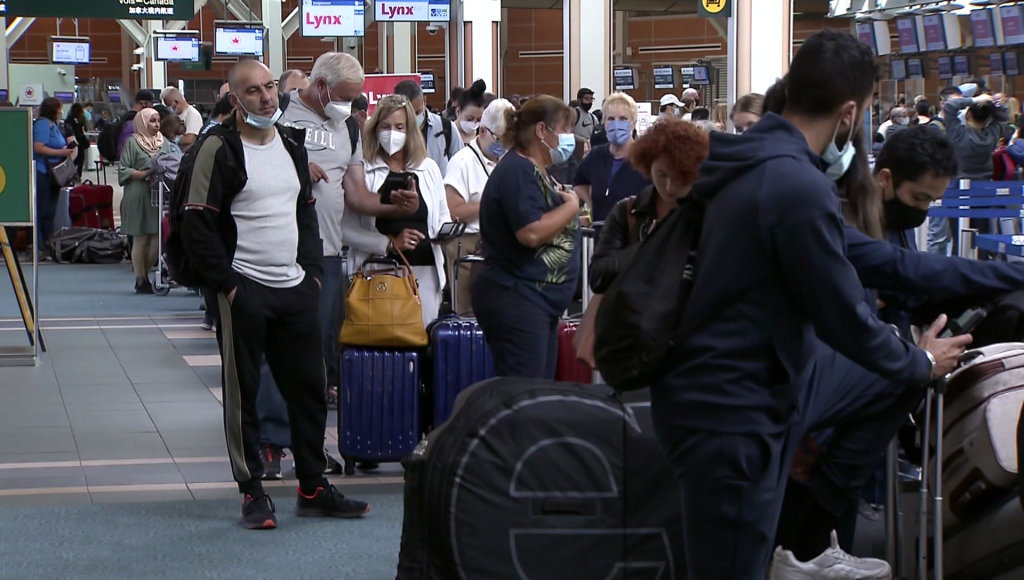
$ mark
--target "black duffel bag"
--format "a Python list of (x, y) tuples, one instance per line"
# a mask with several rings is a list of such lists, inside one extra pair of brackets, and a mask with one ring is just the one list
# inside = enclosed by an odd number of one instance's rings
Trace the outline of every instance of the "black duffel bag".
[(686, 563), (683, 559), (681, 497), (678, 484), (662, 448), (654, 437), (649, 402), (626, 403), (607, 385), (581, 385), (529, 379), (499, 378), (475, 384), (458, 395), (452, 417), (429, 435), (403, 463), (405, 470), (404, 516), (397, 580), (492, 580), (506, 578), (542, 580), (625, 578), (654, 578), (680, 580), (686, 576)]
[(117, 233), (109, 230), (78, 227), (72, 227), (59, 230), (53, 234), (48, 243), (50, 254), (54, 261), (60, 263), (80, 263), (109, 264), (121, 262), (125, 254), (125, 242)]

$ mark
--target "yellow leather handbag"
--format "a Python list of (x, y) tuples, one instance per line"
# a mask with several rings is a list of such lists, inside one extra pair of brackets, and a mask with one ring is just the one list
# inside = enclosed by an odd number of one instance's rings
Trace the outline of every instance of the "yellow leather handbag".
[[(402, 263), (370, 257), (359, 267), (350, 283), (345, 302), (346, 315), (339, 338), (341, 345), (389, 348), (405, 348), (424, 347), (428, 345), (428, 336), (422, 320), (422, 309), (417, 280), (406, 258), (396, 247)], [(390, 268), (363, 273), (367, 264), (389, 264)]]

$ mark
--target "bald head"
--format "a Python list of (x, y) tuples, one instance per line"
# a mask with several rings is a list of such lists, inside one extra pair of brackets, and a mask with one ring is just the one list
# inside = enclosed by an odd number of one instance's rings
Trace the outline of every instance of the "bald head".
[(270, 117), (276, 113), (278, 106), (278, 91), (270, 71), (264, 64), (255, 60), (242, 60), (231, 69), (228, 76), (228, 81), (231, 93), (232, 105), (243, 114), (253, 114)]
[(280, 78), (278, 83), (280, 92), (285, 93), (289, 93), (294, 90), (299, 89), (303, 89), (309, 85), (309, 79), (303, 71), (296, 69), (292, 69), (284, 72)]
[(224, 82), (221, 86), (218, 93), (218, 101), (224, 98), (230, 91), (230, 87), (228, 82)]
[(695, 102), (699, 102), (699, 93), (696, 89), (692, 88), (688, 88), (683, 91), (682, 96), (683, 99), (690, 98)]
[(163, 104), (179, 115), (183, 114), (185, 110), (188, 106), (187, 102), (180, 91), (175, 87), (167, 87), (162, 90), (160, 96)]

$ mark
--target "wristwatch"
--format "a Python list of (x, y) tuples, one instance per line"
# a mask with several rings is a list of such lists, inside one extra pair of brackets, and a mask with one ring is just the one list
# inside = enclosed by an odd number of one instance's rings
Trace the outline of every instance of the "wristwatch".
[(930, 375), (930, 379), (934, 379), (937, 378), (937, 362), (933, 355), (928, 350), (924, 350), (925, 353), (930, 363), (930, 368), (931, 370)]

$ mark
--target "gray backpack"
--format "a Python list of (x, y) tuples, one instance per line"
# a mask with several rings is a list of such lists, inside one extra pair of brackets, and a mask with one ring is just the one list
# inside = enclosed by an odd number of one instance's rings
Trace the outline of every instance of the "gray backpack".
[(151, 163), (152, 173), (150, 179), (154, 185), (161, 182), (166, 185), (166, 191), (172, 190), (180, 167), (183, 154), (179, 149), (164, 153), (158, 153), (152, 158)]

